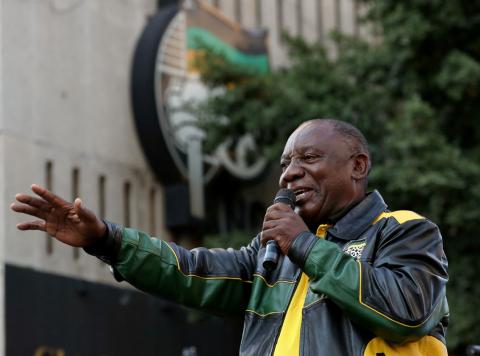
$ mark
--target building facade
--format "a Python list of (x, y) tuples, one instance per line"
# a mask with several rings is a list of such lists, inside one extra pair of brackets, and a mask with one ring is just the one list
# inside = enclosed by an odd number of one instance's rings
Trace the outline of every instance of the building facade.
[[(31, 183), (38, 183), (69, 199), (80, 196), (86, 205), (102, 217), (168, 239), (179, 239), (166, 226), (164, 189), (145, 158), (134, 124), (130, 94), (132, 61), (138, 39), (150, 19), (159, 9), (172, 1), (140, 0), (0, 0), (0, 294), (0, 355), (70, 355), (131, 354), (127, 346), (119, 347), (129, 340), (116, 338), (107, 330), (137, 320), (146, 323), (145, 329), (162, 328), (154, 319), (144, 317), (157, 313), (171, 322), (173, 332), (189, 326), (183, 314), (169, 304), (156, 304), (148, 297), (132, 290), (124, 283), (119, 285), (114, 281), (105, 265), (79, 250), (61, 244), (41, 232), (20, 233), (14, 226), (27, 218), (13, 214), (8, 208), (17, 192), (27, 192)], [(289, 65), (281, 35), (284, 31), (305, 37), (308, 41), (324, 41), (335, 52), (326, 35), (333, 29), (352, 34), (366, 35), (356, 19), (361, 10), (355, 0), (209, 0), (208, 4), (217, 8), (227, 17), (247, 27), (267, 28), (271, 66)], [(184, 339), (171, 339), (168, 350), (173, 354), (181, 352), (185, 355), (206, 354), (193, 329)], [(158, 333), (139, 332), (139, 340), (148, 346), (152, 355), (161, 353), (156, 349), (162, 347)], [(261, 195), (267, 203), (277, 189), (269, 182), (248, 188), (251, 195)], [(101, 319), (118, 317), (117, 309), (127, 307), (139, 313), (129, 313), (123, 322), (97, 323)], [(105, 341), (110, 347), (85, 348), (75, 342), (75, 332), (85, 335), (85, 343), (100, 345)], [(97, 339), (85, 330), (90, 325), (100, 325), (104, 328)], [(107, 306), (95, 296), (114, 297), (116, 302)], [(223, 322), (216, 320), (208, 323), (215, 330), (223, 328)], [(30, 336), (22, 343), (21, 334)], [(46, 313), (38, 312), (44, 306)], [(74, 329), (67, 332), (67, 325)]]

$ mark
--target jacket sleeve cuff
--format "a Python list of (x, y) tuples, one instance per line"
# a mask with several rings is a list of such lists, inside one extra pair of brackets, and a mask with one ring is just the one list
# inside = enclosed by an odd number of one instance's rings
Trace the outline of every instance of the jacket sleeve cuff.
[(303, 269), (306, 260), (311, 250), (315, 244), (318, 240), (318, 237), (309, 231), (305, 231), (298, 234), (288, 252), (288, 256), (292, 262), (293, 262)]
[(91, 255), (95, 256), (106, 263), (110, 265), (114, 264), (119, 251), (121, 246), (122, 238), (122, 230), (121, 226), (117, 225), (106, 220), (102, 220), (106, 227), (106, 232), (104, 237), (97, 242), (91, 245), (84, 248), (84, 251)]

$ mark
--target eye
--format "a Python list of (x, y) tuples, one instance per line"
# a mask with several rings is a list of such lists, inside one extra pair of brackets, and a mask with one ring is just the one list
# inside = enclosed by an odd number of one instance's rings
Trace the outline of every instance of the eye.
[(304, 159), (305, 162), (311, 162), (315, 161), (318, 157), (317, 155), (311, 154), (305, 154), (303, 159)]
[(286, 169), (288, 167), (289, 163), (288, 161), (281, 161), (280, 164), (281, 169), (282, 167), (282, 171)]

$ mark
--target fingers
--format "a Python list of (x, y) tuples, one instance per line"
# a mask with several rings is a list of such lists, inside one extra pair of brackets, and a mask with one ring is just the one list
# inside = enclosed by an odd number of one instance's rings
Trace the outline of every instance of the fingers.
[(25, 204), (13, 203), (9, 206), (13, 211), (30, 215), (43, 219), (45, 219), (45, 213), (39, 209), (33, 206), (27, 205)]
[(266, 212), (262, 228), (261, 242), (265, 244), (268, 240), (273, 239), (278, 235), (278, 231), (279, 225), (284, 218), (286, 225), (291, 218), (295, 214), (291, 208), (287, 205), (282, 203), (276, 203), (269, 207)]
[(17, 201), (37, 208), (45, 212), (50, 212), (51, 210), (51, 205), (45, 201), (25, 194), (17, 194), (15, 197)]
[(272, 205), (266, 210), (265, 219), (278, 219), (283, 217), (294, 213), (294, 212), (288, 205), (281, 203), (277, 203), (273, 205)]
[(261, 238), (260, 238), (262, 245), (264, 245), (270, 240), (275, 240), (275, 238), (277, 235), (275, 228), (272, 228), (268, 229), (263, 229), (261, 233)]
[[(27, 205), (25, 204), (13, 203), (9, 206), (13, 211), (30, 215), (43, 219), (45, 218), (45, 213), (39, 209), (33, 206)], [(24, 231), (25, 230), (35, 230), (46, 231), (46, 224), (44, 220), (37, 220), (35, 221), (26, 222), (17, 224), (16, 227), (20, 230)]]
[(265, 220), (262, 227), (262, 231), (263, 231), (267, 230), (272, 229), (278, 225), (278, 219), (274, 219), (276, 220)]
[(55, 206), (59, 207), (69, 203), (51, 192), (48, 190), (36, 184), (32, 184), (31, 188), (33, 192), (41, 197), (49, 203)]
[(76, 223), (81, 223), (81, 220), (78, 215), (74, 210), (70, 210), (67, 215), (67, 217), (71, 222)]
[(282, 234), (282, 229), (274, 228), (266, 230), (263, 230), (261, 234), (261, 243), (265, 246), (269, 240), (273, 240), (277, 242), (278, 246), (282, 253), (282, 254), (287, 255), (290, 247), (292, 245), (293, 239), (293, 238), (283, 235)]
[(292, 208), (288, 205), (283, 203), (276, 203), (268, 207), (266, 212), (268, 213), (270, 211), (278, 211), (289, 212), (293, 212)]
[(46, 226), (45, 222), (41, 220), (36, 220), (38, 221), (32, 221), (28, 222), (20, 223), (16, 225), (17, 229), (24, 231), (27, 230), (35, 230), (46, 231)]

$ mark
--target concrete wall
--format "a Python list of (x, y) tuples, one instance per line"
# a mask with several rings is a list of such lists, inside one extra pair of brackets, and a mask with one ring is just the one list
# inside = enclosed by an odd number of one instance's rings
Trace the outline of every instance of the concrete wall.
[[(6, 208), (5, 189), (4, 180), (5, 182), (4, 153), (4, 117), (3, 94), (3, 85), (4, 81), (3, 70), (3, 27), (0, 22), (0, 354), (4, 355), (6, 347), (5, 342), (5, 292), (4, 288), (5, 284), (5, 267), (4, 263), (5, 257), (5, 239), (6, 221), (7, 221), (5, 212)], [(3, 19), (3, 1), (0, 1), (0, 19)]]
[[(105, 266), (80, 251), (79, 257), (75, 259), (73, 249), (54, 241), (51, 252), (47, 248), (47, 236), (41, 232), (18, 232), (14, 225), (28, 218), (17, 216), (5, 209), (14, 198), (15, 192), (27, 192), (31, 183), (46, 184), (47, 162), (51, 162), (52, 189), (67, 199), (72, 199), (72, 177), (74, 168), (78, 170), (78, 191), (87, 206), (99, 212), (99, 176), (105, 176), (106, 218), (121, 223), (125, 222), (123, 198), (125, 182), (130, 182), (130, 225), (168, 237), (163, 228), (162, 213), (162, 189), (156, 183), (143, 157), (135, 131), (130, 102), (130, 68), (136, 42), (149, 16), (156, 11), (157, 0), (2, 0), (1, 26), (2, 32), (2, 67), (1, 74), (3, 110), (0, 119), (1, 168), (0, 195), (1, 239), (6, 263), (29, 266), (50, 272), (75, 276), (80, 275), (90, 280), (112, 282)], [(151, 189), (155, 189), (156, 225), (152, 230), (149, 213)]]

